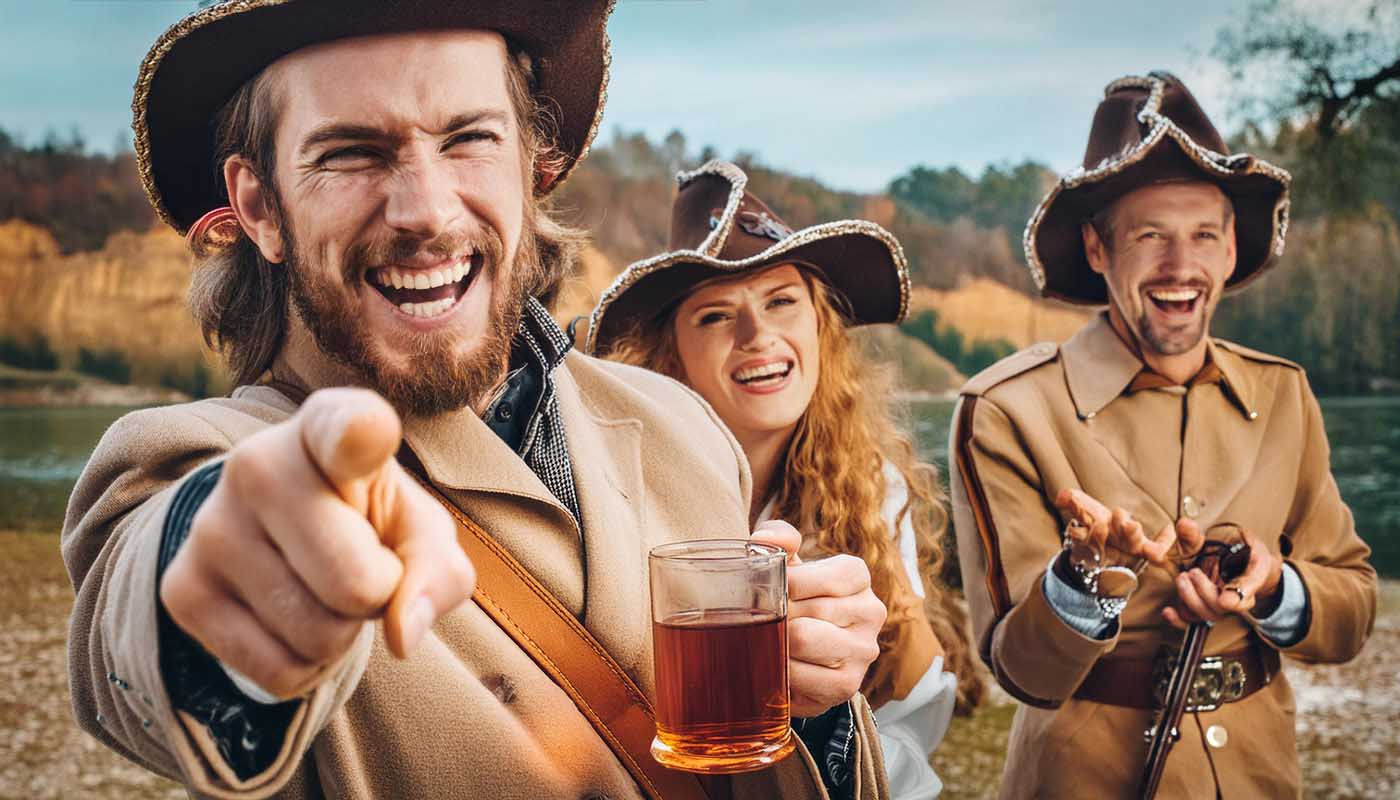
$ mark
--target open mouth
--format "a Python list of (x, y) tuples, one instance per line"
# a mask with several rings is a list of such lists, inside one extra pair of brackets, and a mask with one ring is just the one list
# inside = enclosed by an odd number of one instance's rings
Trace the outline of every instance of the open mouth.
[(747, 387), (762, 388), (777, 386), (787, 379), (795, 365), (793, 361), (784, 359), (749, 367), (742, 368), (733, 372), (731, 376), (733, 380)]
[(1160, 310), (1166, 313), (1185, 314), (1194, 312), (1204, 294), (1200, 289), (1192, 288), (1160, 288), (1148, 290), (1146, 294), (1149, 300)]
[(451, 310), (466, 292), (480, 270), (482, 260), (480, 254), (468, 254), (430, 269), (416, 269), (399, 266), (388, 266), (369, 270), (366, 275), (367, 282), (402, 313), (419, 318), (430, 318), (440, 316)]

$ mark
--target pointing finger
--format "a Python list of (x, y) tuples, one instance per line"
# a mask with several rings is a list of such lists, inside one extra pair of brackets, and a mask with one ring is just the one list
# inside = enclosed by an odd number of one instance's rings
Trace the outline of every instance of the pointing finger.
[(302, 442), (313, 462), (325, 478), (341, 495), (345, 501), (363, 513), (368, 503), (367, 490), (362, 484), (367, 480), (377, 478), (386, 464), (392, 461), (401, 439), (401, 426), (397, 415), (383, 398), (370, 390), (351, 388), (332, 388), (318, 391), (309, 396), (299, 413)]
[(475, 571), (458, 542), (456, 525), (447, 510), (395, 464), (394, 471), (398, 502), (386, 514), (381, 534), (403, 564), (403, 576), (390, 601), (385, 616), (385, 638), (390, 650), (400, 658), (406, 657), (437, 619), (456, 608), (470, 597), (475, 587)]

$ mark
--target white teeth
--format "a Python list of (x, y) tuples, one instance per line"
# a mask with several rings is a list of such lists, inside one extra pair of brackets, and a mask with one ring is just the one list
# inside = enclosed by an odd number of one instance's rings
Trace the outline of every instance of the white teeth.
[(422, 303), (413, 303), (407, 302), (399, 304), (398, 309), (407, 315), (423, 318), (431, 318), (442, 314), (451, 309), (457, 300), (450, 298), (444, 298), (439, 300)]
[(373, 271), (371, 278), (373, 282), (398, 289), (404, 288), (417, 290), (434, 288), (461, 280), (471, 272), (471, 265), (469, 259), (463, 259), (450, 267), (422, 272), (405, 271), (392, 267), (381, 268)]
[(738, 371), (734, 375), (735, 380), (742, 382), (748, 382), (760, 378), (784, 374), (791, 368), (787, 362), (774, 362)]
[(1200, 296), (1200, 291), (1193, 289), (1179, 289), (1177, 290), (1153, 290), (1149, 292), (1149, 296), (1155, 300), (1166, 302), (1174, 302), (1191, 301)]

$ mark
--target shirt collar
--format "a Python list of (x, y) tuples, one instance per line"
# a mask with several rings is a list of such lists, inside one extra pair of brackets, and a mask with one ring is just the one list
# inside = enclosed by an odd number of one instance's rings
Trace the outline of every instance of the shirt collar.
[[(1172, 385), (1147, 367), (1112, 328), (1107, 313), (1102, 312), (1061, 347), (1061, 356), (1071, 397), (1081, 418), (1089, 419), (1131, 388), (1144, 389)], [(1220, 381), (1225, 393), (1247, 418), (1253, 419), (1252, 390), (1237, 356), (1208, 338), (1206, 366), (1189, 384)]]
[(536, 298), (531, 297), (527, 300), (512, 346), (510, 371), (487, 405), (483, 417), (488, 426), (522, 457), (529, 453), (538, 433), (541, 415), (554, 406), (549, 402), (554, 393), (553, 371), (563, 360), (571, 346), (570, 340)]

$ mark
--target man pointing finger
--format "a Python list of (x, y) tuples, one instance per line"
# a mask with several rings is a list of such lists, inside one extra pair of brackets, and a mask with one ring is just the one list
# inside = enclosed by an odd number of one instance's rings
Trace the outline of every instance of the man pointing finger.
[[(655, 693), (645, 556), (650, 547), (681, 539), (746, 535), (751, 486), (745, 455), (704, 402), (667, 377), (578, 355), (546, 310), (582, 237), (550, 216), (546, 198), (586, 153), (600, 116), (607, 75), (609, 2), (243, 0), (214, 4), (181, 21), (155, 43), (137, 78), (134, 128), (144, 185), (161, 218), (186, 235), (196, 256), (190, 294), (192, 311), (241, 384), (229, 397), (131, 413), (107, 432), (74, 491), (62, 543), (78, 598), (69, 639), (74, 714), (86, 731), (135, 762), (182, 782), (194, 795), (222, 797), (644, 797), (670, 777), (641, 772), (576, 689), (605, 673), (627, 683), (621, 722), (643, 720)], [(793, 650), (808, 661), (842, 666), (792, 678), (802, 711), (850, 733), (838, 751), (845, 788), (863, 798), (879, 797), (883, 765), (868, 708), (854, 690), (875, 652), (881, 613), (862, 561), (803, 569), (815, 635)], [(481, 590), (503, 574), (528, 587), (512, 597), (548, 598), (560, 628), (590, 637), (562, 655), (612, 660), (574, 680), (541, 650), (559, 645), (521, 632), (528, 613)], [(720, 787), (732, 798), (827, 797), (835, 782), (811, 757), (791, 757)], [(479, 525), (507, 566), (463, 555), (465, 517)]]

